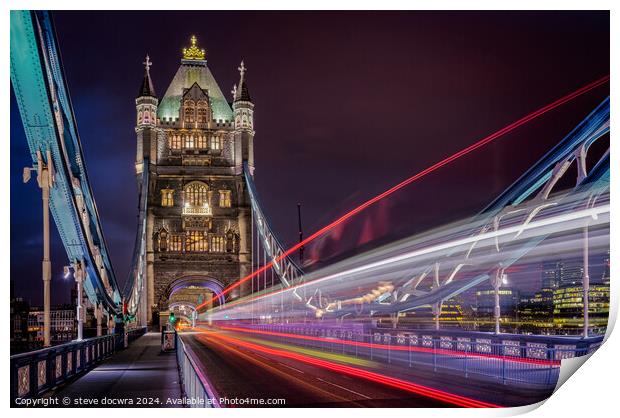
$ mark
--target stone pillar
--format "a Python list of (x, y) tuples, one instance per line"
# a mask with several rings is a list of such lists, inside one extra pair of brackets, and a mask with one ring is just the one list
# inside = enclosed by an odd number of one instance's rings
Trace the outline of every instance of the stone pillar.
[[(244, 278), (251, 273), (251, 252), (250, 248), (252, 237), (252, 231), (250, 227), (250, 213), (251, 209), (248, 207), (243, 207), (239, 209), (238, 219), (239, 235), (239, 264), (240, 262), (239, 272), (240, 278)], [(245, 296), (251, 294), (251, 281), (248, 280), (240, 285), (240, 296)]]
[(152, 323), (152, 309), (155, 304), (154, 274), (154, 259), (153, 238), (152, 240), (154, 226), (153, 223), (153, 215), (149, 211), (147, 218), (147, 232), (146, 230), (147, 237), (146, 241), (147, 245), (146, 268), (146, 294), (147, 298), (146, 305), (147, 313), (146, 311), (147, 322)]

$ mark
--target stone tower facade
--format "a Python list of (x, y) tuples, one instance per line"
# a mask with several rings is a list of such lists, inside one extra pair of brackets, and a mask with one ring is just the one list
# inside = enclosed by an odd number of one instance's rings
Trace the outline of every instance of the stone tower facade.
[[(199, 303), (210, 300), (212, 295), (251, 272), (252, 229), (251, 224), (251, 209), (243, 172), (245, 162), (253, 173), (254, 168), (253, 145), (253, 107), (245, 79), (245, 66), (241, 63), (239, 85), (234, 87), (232, 104), (228, 102), (222, 93), (207, 64), (204, 50), (198, 47), (196, 38), (192, 37), (190, 47), (184, 49), (180, 66), (161, 100), (157, 98), (150, 75), (150, 62), (148, 56), (145, 62), (145, 75), (136, 103), (137, 118), (136, 129), (137, 141), (136, 170), (138, 179), (142, 179), (142, 170), (149, 169), (147, 225), (147, 316), (152, 324), (167, 316), (168, 306), (175, 302)], [(226, 299), (235, 299), (248, 290), (242, 285), (226, 295)]]

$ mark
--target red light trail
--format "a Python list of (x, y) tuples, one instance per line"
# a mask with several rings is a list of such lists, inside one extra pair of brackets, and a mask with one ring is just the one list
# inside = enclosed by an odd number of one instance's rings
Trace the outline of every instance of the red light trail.
[(411, 346), (400, 346), (361, 342), (330, 338), (311, 336), (271, 331), (256, 330), (241, 327), (219, 326), (220, 329), (240, 332), (283, 337), (295, 339), (348, 345), (376, 349), (383, 349), (397, 351), (412, 351), (453, 356), (460, 356), (484, 358), (490, 358), (514, 362), (540, 365), (545, 366), (561, 366), (560, 360), (551, 360), (505, 356), (482, 353), (468, 352), (460, 350), (452, 350)]
[(234, 283), (196, 307), (198, 311), (219, 297), (225, 295), (245, 282), (253, 278), (272, 267), (274, 263), (280, 261), (327, 232), (354, 216), (368, 207), (436, 170), (480, 148), (523, 125), (560, 106), (608, 82), (611, 76), (607, 76), (590, 83), (531, 113), (452, 155), (436, 163), (399, 183), (391, 188), (368, 200), (312, 234), (287, 250), (273, 260)]
[(299, 354), (271, 348), (214, 333), (207, 332), (210, 336), (250, 350), (264, 353), (295, 360), (341, 373), (371, 381), (381, 383), (388, 386), (452, 404), (458, 406), (472, 408), (500, 408), (500, 405), (484, 402), (425, 386), (361, 369), (335, 363)]

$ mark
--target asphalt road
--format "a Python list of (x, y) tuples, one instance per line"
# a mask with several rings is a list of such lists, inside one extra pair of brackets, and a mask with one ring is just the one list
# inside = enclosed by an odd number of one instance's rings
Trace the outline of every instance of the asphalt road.
[[(554, 387), (541, 387), (537, 385), (505, 384), (496, 378), (473, 374), (468, 377), (444, 369), (435, 373), (432, 368), (418, 366), (411, 367), (393, 362), (389, 364), (379, 358), (373, 361), (342, 352), (334, 352), (301, 345), (295, 340), (277, 338), (234, 331), (203, 328), (204, 332), (180, 333), (183, 339), (197, 356), (204, 375), (208, 377), (218, 394), (230, 398), (284, 398), (287, 406), (337, 407), (456, 407), (464, 402), (453, 402), (457, 398), (479, 401), (501, 406), (520, 406), (539, 402), (551, 395)], [(422, 386), (422, 390), (405, 390), (364, 378), (308, 363), (307, 358), (317, 358), (336, 364), (344, 364), (359, 370), (373, 372)], [(447, 392), (448, 402), (444, 398), (425, 393), (424, 387)], [(302, 359), (283, 357), (282, 352), (298, 354)]]
[(444, 407), (452, 405), (427, 397), (366, 380), (349, 376), (299, 361), (255, 351), (219, 339), (212, 335), (199, 333), (182, 334), (183, 341), (188, 344), (197, 357), (203, 372), (208, 378), (220, 397), (226, 397), (230, 399), (284, 399), (286, 407)]

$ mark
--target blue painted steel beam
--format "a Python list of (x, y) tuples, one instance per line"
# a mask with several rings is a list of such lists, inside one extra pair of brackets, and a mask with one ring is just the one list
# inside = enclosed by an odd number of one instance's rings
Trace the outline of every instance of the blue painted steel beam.
[[(87, 175), (79, 136), (57, 45), (54, 26), (49, 12), (11, 11), (10, 20), (10, 61), (11, 79), (33, 163), (37, 164), (37, 150), (45, 154), (48, 149), (51, 153), (53, 165), (56, 171), (54, 185), (50, 191), (50, 209), (69, 259), (71, 263), (84, 262), (87, 274), (85, 290), (92, 303), (103, 303), (106, 310), (116, 314), (120, 313), (121, 296), (102, 231), (99, 216)], [(102, 274), (96, 264), (87, 236), (91, 237), (93, 244), (99, 248), (103, 266), (113, 294), (108, 294), (103, 281)], [(86, 222), (82, 222), (77, 201), (83, 201), (86, 212)]]

